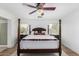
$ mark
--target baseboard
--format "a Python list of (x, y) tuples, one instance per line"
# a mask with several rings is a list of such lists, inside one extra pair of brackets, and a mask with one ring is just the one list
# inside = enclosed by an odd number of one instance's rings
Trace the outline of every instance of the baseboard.
[(0, 52), (5, 51), (3, 50), (7, 49), (7, 45), (0, 45)]
[(0, 47), (7, 47), (7, 45), (0, 45)]

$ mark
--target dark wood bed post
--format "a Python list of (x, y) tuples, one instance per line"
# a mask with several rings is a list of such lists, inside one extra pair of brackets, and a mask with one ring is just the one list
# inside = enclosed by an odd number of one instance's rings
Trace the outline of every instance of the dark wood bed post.
[(20, 19), (18, 19), (18, 42), (17, 51), (17, 55), (20, 56)]
[(29, 25), (29, 35), (31, 35), (31, 25)]
[(49, 24), (48, 26), (48, 36), (49, 34)]
[(61, 19), (59, 19), (59, 55), (60, 57), (62, 52), (61, 45)]

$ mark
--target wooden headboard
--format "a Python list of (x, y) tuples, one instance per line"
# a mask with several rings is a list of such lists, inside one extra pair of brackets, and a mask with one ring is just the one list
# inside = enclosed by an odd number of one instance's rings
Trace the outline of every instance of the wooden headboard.
[(33, 28), (32, 31), (34, 31), (34, 35), (45, 35), (46, 29), (45, 28), (37, 27), (38, 28)]

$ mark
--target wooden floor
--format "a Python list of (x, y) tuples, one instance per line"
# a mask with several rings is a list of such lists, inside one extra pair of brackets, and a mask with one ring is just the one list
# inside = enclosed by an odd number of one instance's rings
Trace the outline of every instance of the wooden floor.
[(62, 48), (65, 53), (70, 56), (79, 56), (79, 54), (76, 53), (63, 45), (62, 44)]
[(0, 56), (9, 56), (15, 52), (17, 48), (15, 47), (11, 48), (9, 48), (1, 52), (0, 51)]
[[(9, 56), (15, 52), (17, 48), (15, 46), (14, 48), (10, 48), (5, 50), (2, 52), (0, 52), (0, 56)], [(79, 55), (68, 48), (62, 45), (62, 50), (69, 56), (79, 56)]]

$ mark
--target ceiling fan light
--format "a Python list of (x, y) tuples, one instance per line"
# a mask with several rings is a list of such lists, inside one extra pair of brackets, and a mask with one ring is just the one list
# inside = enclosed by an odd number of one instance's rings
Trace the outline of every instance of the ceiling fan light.
[(44, 15), (44, 11), (41, 9), (39, 9), (38, 12), (39, 15), (42, 16)]
[(39, 13), (43, 13), (44, 11), (41, 9), (38, 10)]

